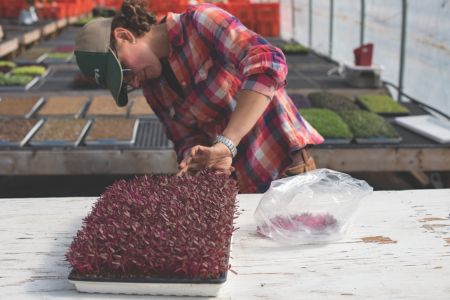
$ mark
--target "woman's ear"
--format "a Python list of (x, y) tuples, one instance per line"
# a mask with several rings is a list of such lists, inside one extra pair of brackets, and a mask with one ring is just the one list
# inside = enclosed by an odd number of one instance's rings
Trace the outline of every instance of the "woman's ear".
[(132, 44), (134, 44), (136, 43), (136, 39), (131, 31), (121, 27), (118, 27), (114, 29), (113, 34), (116, 41), (120, 44), (124, 42), (128, 42)]

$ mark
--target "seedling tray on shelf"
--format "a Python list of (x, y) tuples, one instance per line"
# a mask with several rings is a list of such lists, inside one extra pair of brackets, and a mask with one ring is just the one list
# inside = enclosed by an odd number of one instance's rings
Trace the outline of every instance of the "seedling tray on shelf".
[(92, 120), (72, 119), (47, 119), (43, 125), (34, 133), (31, 139), (28, 143), (33, 146), (78, 146), (91, 125)]
[(9, 120), (0, 120), (0, 146), (23, 146), (27, 141), (31, 135), (33, 131), (37, 130), (42, 123), (42, 121), (35, 120), (29, 119), (13, 119)]
[(16, 63), (12, 61), (8, 60), (0, 60), (0, 74), (4, 74), (9, 73), (11, 69), (13, 69), (16, 65)]
[(66, 54), (62, 57), (52, 57), (50, 52), (47, 56), (43, 61), (44, 62), (48, 64), (62, 64), (69, 63), (72, 59), (74, 55), (73, 53), (69, 53), (61, 52), (61, 55)]
[(105, 117), (126, 117), (128, 113), (129, 106), (123, 107), (118, 107), (115, 102), (112, 96), (97, 96), (92, 99), (90, 104), (86, 113), (86, 117), (100, 116)]
[(39, 96), (37, 97), (14, 97), (8, 96), (0, 99), (0, 118), (30, 118), (34, 113), (42, 104), (44, 102), (44, 98)]
[(153, 110), (151, 109), (144, 96), (138, 96), (140, 97), (135, 97), (132, 102), (132, 104), (130, 108), (129, 115), (131, 117), (135, 117), (146, 118), (155, 117)]
[(394, 101), (390, 96), (386, 95), (361, 95), (356, 97), (356, 100), (359, 105), (365, 109), (383, 116), (389, 117), (402, 116), (409, 115), (410, 113), (408, 109), (402, 105)]
[(281, 46), (281, 50), (282, 50), (284, 54), (295, 55), (308, 55), (309, 53), (309, 49), (306, 47), (300, 44), (294, 43), (286, 43)]
[(333, 111), (351, 110), (355, 110), (360, 109), (353, 100), (343, 95), (326, 92), (313, 92), (308, 95), (308, 99), (311, 101), (312, 107), (329, 109)]
[(96, 293), (121, 294), (159, 295), (170, 296), (216, 296), (219, 290), (225, 282), (227, 275), (226, 273), (217, 279), (210, 279), (206, 280), (198, 279), (168, 278), (158, 278), (154, 277), (144, 278), (122, 279), (110, 278), (90, 278), (83, 276), (77, 275), (72, 271), (69, 276), (69, 281), (74, 284), (77, 290), (81, 292)]
[[(46, 65), (42, 65), (44, 68), (45, 66), (45, 72), (41, 74), (29, 74), (31, 75), (23, 74), (18, 74), (21, 75), (35, 77), (39, 77), (39, 79), (41, 79), (45, 78), (50, 74), (51, 68), (51, 67)], [(19, 65), (16, 67), (24, 67), (29, 65), (30, 66), (42, 66), (39, 64), (33, 64), (29, 63), (31, 64), (25, 64), (27, 65), (21, 64), (23, 65)], [(13, 70), (12, 69), (9, 73), (9, 74), (14, 75), (13, 72)]]
[(114, 145), (132, 145), (135, 143), (136, 137), (138, 131), (139, 123), (139, 119), (107, 119), (97, 118), (94, 122), (86, 136), (83, 142), (87, 145), (95, 146)]
[(88, 98), (84, 96), (55, 96), (47, 99), (43, 105), (40, 109), (36, 114), (42, 117), (66, 117), (79, 118), (82, 114), (86, 108), (88, 104)]
[(0, 91), (4, 92), (7, 91), (27, 91), (31, 88), (40, 80), (40, 76), (34, 76), (29, 82), (24, 85), (0, 85)]
[(372, 112), (360, 110), (354, 110), (352, 111), (348, 111), (340, 112), (340, 116), (347, 124), (352, 132), (357, 143), (371, 144), (380, 143), (399, 143), (402, 139), (393, 126), (380, 116)]
[(305, 120), (309, 122), (325, 139), (324, 144), (347, 144), (351, 142), (353, 135), (350, 130), (348, 126), (341, 118), (338, 114), (328, 109), (318, 108), (311, 108), (307, 109), (301, 109), (299, 110)]

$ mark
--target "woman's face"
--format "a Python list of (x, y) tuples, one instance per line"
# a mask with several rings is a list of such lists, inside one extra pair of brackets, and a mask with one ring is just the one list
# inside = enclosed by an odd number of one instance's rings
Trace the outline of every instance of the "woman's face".
[(162, 68), (158, 57), (154, 54), (148, 41), (144, 36), (136, 39), (131, 32), (122, 28), (116, 28), (114, 32), (116, 41), (116, 53), (123, 69), (130, 69), (134, 74), (128, 83), (130, 85), (134, 88), (139, 88), (143, 80), (160, 77)]

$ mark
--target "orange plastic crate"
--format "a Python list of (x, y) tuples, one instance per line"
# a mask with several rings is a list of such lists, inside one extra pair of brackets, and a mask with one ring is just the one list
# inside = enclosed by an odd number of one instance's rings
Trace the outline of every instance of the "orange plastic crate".
[(21, 10), (27, 7), (25, 0), (2, 0), (1, 8), (0, 13), (1, 16), (7, 18), (17, 18), (19, 15)]
[(252, 5), (254, 9), (256, 18), (256, 24), (255, 31), (263, 36), (278, 37), (280, 34), (279, 5), (279, 3), (257, 3)]
[(239, 3), (235, 2), (237, 3), (219, 4), (221, 5), (217, 5), (230, 13), (240, 20), (240, 22), (250, 29), (253, 30), (255, 29), (255, 18), (254, 11), (252, 7), (252, 4), (248, 3)]
[(183, 0), (175, 0), (171, 1), (165, 0), (151, 0), (153, 1), (149, 1), (149, 5), (148, 7), (149, 11), (155, 14), (165, 14), (168, 12), (174, 12), (179, 13), (184, 11), (188, 8), (189, 4), (189, 1)]

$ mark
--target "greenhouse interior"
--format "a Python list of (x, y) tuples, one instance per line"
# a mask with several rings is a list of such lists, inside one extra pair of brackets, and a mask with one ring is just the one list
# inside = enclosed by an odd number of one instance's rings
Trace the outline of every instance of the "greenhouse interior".
[(135, 299), (139, 296), (157, 296), (145, 299), (450, 299), (450, 0), (0, 0), (0, 299)]

